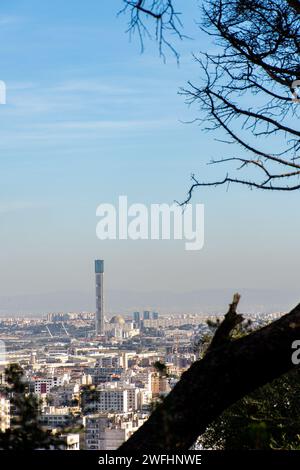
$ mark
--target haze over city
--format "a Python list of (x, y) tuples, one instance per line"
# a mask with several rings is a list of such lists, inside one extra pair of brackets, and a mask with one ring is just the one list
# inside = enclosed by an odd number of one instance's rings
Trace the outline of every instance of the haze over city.
[[(197, 107), (188, 108), (177, 92), (190, 79), (198, 79), (198, 69), (191, 56), (195, 46), (193, 40), (179, 43), (181, 58), (179, 67), (171, 55), (167, 57), (167, 65), (160, 59), (155, 44), (147, 43), (146, 53), (140, 54), (138, 41), (130, 41), (125, 33), (127, 19), (122, 15), (116, 18), (117, 3), (91, 0), (88, 6), (75, 1), (71, 11), (67, 4), (55, 0), (46, 9), (43, 2), (29, 0), (25, 2), (10, 2), (2, 5), (0, 20), (1, 79), (7, 83), (7, 104), (1, 108), (0, 240), (0, 313), (56, 311), (93, 308), (93, 259), (100, 257), (106, 260), (107, 309), (111, 311), (149, 305), (166, 310), (213, 310), (227, 304), (229, 294), (239, 289), (255, 289), (255, 293), (242, 298), (245, 308), (252, 311), (260, 307), (268, 311), (287, 308), (297, 300), (298, 268), (295, 254), (300, 226), (297, 194), (268, 194), (235, 187), (195, 191), (193, 201), (205, 204), (205, 245), (199, 253), (183, 251), (183, 241), (99, 241), (96, 237), (96, 207), (103, 202), (116, 203), (120, 194), (126, 194), (130, 202), (149, 204), (185, 200), (192, 172), (208, 180), (223, 175), (226, 170), (205, 165), (216, 154), (230, 155), (233, 148), (216, 141), (214, 135), (201, 132), (197, 124), (185, 124), (197, 115)], [(197, 7), (184, 5), (184, 22), (192, 34), (197, 28), (192, 19)], [(209, 39), (200, 33), (201, 47), (213, 50)], [(222, 290), (212, 296), (205, 289)]]

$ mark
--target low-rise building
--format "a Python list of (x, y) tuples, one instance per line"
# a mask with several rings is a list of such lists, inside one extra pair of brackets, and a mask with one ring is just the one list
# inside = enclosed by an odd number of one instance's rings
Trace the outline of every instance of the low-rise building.
[(66, 377), (62, 375), (63, 376), (43, 377), (38, 377), (33, 380), (34, 392), (35, 393), (40, 395), (44, 394), (48, 394), (53, 387), (55, 387), (62, 386), (65, 382), (66, 384)]
[(61, 450), (72, 450), (72, 451), (76, 450), (80, 450), (80, 436), (81, 435), (72, 433), (70, 434), (66, 434), (60, 435), (59, 439), (62, 441)]
[(88, 450), (115, 450), (133, 434), (144, 423), (148, 416), (144, 415), (139, 415), (135, 413), (130, 413), (128, 414), (98, 414), (87, 416), (85, 419), (85, 448)]
[(49, 429), (62, 428), (71, 425), (73, 416), (69, 407), (58, 407), (50, 406), (44, 408), (43, 413), (39, 417), (39, 421), (41, 425)]
[(51, 388), (50, 392), (47, 397), (48, 403), (53, 406), (57, 407), (64, 406), (73, 406), (77, 403), (78, 405), (79, 399), (79, 384), (64, 384), (64, 385)]

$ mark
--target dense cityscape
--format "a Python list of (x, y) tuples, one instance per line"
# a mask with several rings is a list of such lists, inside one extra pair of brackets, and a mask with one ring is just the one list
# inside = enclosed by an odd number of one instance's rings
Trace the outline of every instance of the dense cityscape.
[[(95, 273), (96, 312), (49, 313), (40, 318), (4, 318), (0, 319), (1, 361), (1, 385), (5, 384), (5, 366), (17, 363), (23, 368), (30, 392), (40, 399), (39, 422), (43, 428), (61, 436), (66, 450), (115, 450), (134, 433), (147, 419), (153, 408), (175, 385), (184, 371), (201, 356), (207, 338), (211, 337), (213, 331), (210, 325), (217, 319), (219, 315), (189, 314), (160, 316), (156, 311), (135, 312), (125, 316), (120, 314), (107, 318), (104, 312), (104, 260), (95, 260)], [(12, 413), (9, 397), (3, 395), (0, 400), (0, 428), (2, 432), (10, 428)], [(266, 315), (251, 315), (251, 328), (256, 328), (282, 315), (278, 313)]]
[(70, 468), (114, 465), (133, 470), (141, 465), (199, 465), (210, 468), (299, 467), (300, 435), (300, 299), (298, 276), (300, 161), (300, 0), (133, 0), (73, 2), (28, 0), (0, 2), (0, 161), (0, 446), (3, 468)]

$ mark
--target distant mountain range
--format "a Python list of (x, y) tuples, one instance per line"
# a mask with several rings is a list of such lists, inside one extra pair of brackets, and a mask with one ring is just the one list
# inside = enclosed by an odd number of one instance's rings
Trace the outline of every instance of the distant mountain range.
[[(154, 309), (163, 314), (172, 313), (224, 313), (235, 291), (239, 292), (242, 296), (240, 304), (240, 311), (245, 313), (287, 311), (300, 302), (300, 291), (290, 290), (283, 290), (240, 288), (227, 288), (225, 289), (201, 289), (195, 291), (180, 293), (165, 291), (141, 292), (119, 291), (107, 291), (105, 298), (106, 310), (108, 314), (121, 313), (125, 314), (137, 310)], [(54, 292), (41, 294), (8, 296), (0, 296), (0, 315), (13, 315), (44, 314), (50, 312), (94, 311), (94, 292)]]

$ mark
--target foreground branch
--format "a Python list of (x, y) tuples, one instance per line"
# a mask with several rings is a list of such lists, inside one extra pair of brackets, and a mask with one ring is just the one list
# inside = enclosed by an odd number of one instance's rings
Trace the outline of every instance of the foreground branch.
[(223, 320), (217, 329), (215, 333), (207, 351), (208, 352), (218, 347), (228, 344), (231, 339), (231, 334), (235, 327), (239, 325), (244, 320), (242, 315), (235, 313), (241, 296), (237, 293), (234, 294), (232, 303), (229, 305), (229, 309)]
[(202, 360), (196, 362), (183, 374), (181, 379), (163, 402), (153, 413), (145, 424), (127, 441), (119, 448), (123, 451), (167, 451), (171, 450), (184, 451), (188, 450), (212, 422), (228, 407), (239, 399), (290, 370), (295, 367), (291, 360), (293, 340), (300, 339), (300, 303), (295, 309), (278, 320), (259, 330), (227, 344), (210, 350)]

